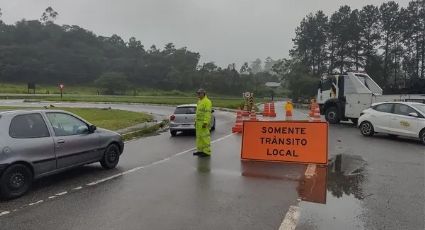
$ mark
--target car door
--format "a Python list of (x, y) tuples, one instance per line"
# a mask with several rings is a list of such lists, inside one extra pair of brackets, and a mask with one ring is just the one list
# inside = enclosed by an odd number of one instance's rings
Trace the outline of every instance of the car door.
[(393, 107), (393, 103), (384, 103), (375, 106), (372, 108), (376, 111), (375, 112), (371, 114), (370, 118), (376, 132), (388, 132), (390, 131), (391, 119)]
[(407, 105), (403, 104), (399, 103), (401, 104), (395, 104), (394, 107), (394, 111), (391, 117), (391, 131), (396, 134), (407, 136), (417, 137), (418, 135), (417, 128), (419, 124), (419, 119), (418, 117), (414, 117), (409, 115), (411, 113), (415, 113), (419, 114), (416, 110), (411, 107)]
[(10, 138), (9, 143), (9, 147), (14, 154), (15, 161), (19, 161), (30, 162), (34, 168), (34, 175), (36, 176), (56, 170), (56, 159), (54, 149), (54, 143), (47, 127), (45, 121), (40, 113), (31, 113), (25, 114), (17, 115), (10, 120), (9, 133)]
[(95, 132), (90, 134), (88, 124), (76, 117), (66, 113), (56, 112), (47, 112), (46, 114), (54, 133), (55, 150), (57, 158), (57, 165), (58, 169), (64, 168), (89, 162), (97, 159), (100, 151), (99, 144), (99, 134)]

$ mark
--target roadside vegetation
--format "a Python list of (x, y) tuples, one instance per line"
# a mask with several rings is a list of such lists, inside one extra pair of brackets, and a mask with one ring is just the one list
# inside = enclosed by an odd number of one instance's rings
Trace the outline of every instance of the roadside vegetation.
[[(0, 99), (24, 99), (28, 102), (43, 101), (55, 101), (78, 102), (86, 102), (119, 103), (141, 103), (148, 104), (169, 105), (192, 104), (198, 102), (195, 96), (188, 97), (176, 96), (110, 96), (88, 95), (66, 95), (62, 98), (58, 95), (8, 95), (6, 96), (0, 96)], [(223, 108), (236, 109), (243, 105), (243, 98), (225, 98), (211, 97), (212, 102), (214, 107), (219, 107)], [(257, 98), (255, 102), (259, 103), (269, 99), (261, 98)]]
[[(151, 115), (143, 113), (112, 109), (85, 108), (64, 108), (56, 107), (50, 109), (58, 109), (67, 111), (75, 114), (81, 117), (100, 128), (104, 128), (116, 131), (117, 130), (133, 126), (142, 123), (152, 121), (153, 117)], [(0, 106), (0, 112), (1, 110), (32, 109), (45, 109), (43, 108), (38, 108), (16, 107), (12, 107)]]

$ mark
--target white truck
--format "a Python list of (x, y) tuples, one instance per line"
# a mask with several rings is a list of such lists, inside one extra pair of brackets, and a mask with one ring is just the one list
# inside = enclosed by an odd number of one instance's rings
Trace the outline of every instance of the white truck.
[(370, 107), (374, 103), (380, 102), (403, 101), (408, 101), (425, 103), (425, 95), (411, 94), (389, 95), (383, 95), (383, 90), (367, 73), (361, 73), (350, 72), (343, 75), (334, 75), (322, 77), (319, 87), (316, 100), (320, 107), (321, 114), (324, 115), (327, 121), (332, 124), (336, 124), (342, 121), (351, 120), (356, 125), (362, 111)]

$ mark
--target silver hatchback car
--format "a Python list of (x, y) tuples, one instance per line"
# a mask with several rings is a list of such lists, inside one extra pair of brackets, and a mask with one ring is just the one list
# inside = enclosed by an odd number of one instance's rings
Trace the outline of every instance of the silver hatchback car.
[[(195, 121), (197, 104), (185, 104), (185, 105), (181, 105), (177, 106), (175, 110), (173, 115), (170, 116), (170, 133), (172, 136), (176, 136), (179, 131), (183, 132), (187, 131), (191, 131), (194, 132), (195, 130)], [(211, 125), (210, 130), (214, 132), (216, 125), (216, 120), (214, 115), (212, 115), (211, 118)], [(214, 113), (214, 110), (212, 110), (212, 113)]]
[(14, 198), (21, 196), (27, 192), (31, 186), (33, 180), (45, 176), (57, 173), (73, 167), (79, 166), (96, 162), (100, 162), (103, 168), (108, 169), (115, 168), (119, 161), (119, 158), (124, 148), (124, 144), (121, 136), (117, 133), (103, 129), (98, 129), (83, 119), (73, 114), (59, 110), (31, 110), (27, 111), (10, 111), (0, 112), (0, 196), (7, 199)]

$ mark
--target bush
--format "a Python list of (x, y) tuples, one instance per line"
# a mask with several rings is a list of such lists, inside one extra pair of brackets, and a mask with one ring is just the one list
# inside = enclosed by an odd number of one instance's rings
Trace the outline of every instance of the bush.
[(291, 78), (289, 81), (290, 90), (291, 90), (290, 96), (295, 100), (301, 99), (305, 99), (310, 98), (315, 96), (317, 92), (318, 86), (320, 80), (311, 76), (307, 75), (299, 75), (301, 76)]
[(117, 94), (125, 94), (126, 90), (129, 88), (130, 84), (127, 79), (127, 76), (121, 73), (113, 72), (109, 72), (102, 74), (95, 82), (96, 86), (97, 86), (102, 89), (104, 94), (114, 95)]

